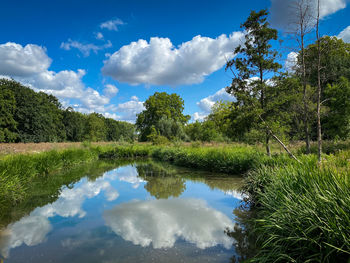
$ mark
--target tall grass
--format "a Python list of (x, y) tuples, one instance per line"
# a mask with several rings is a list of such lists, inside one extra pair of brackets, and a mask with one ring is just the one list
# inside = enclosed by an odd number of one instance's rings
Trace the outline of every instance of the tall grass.
[(98, 159), (98, 154), (88, 149), (76, 148), (78, 149), (70, 149), (59, 151), (54, 150), (35, 154), (8, 155), (0, 160), (0, 206), (8, 204), (14, 205), (22, 201), (27, 198), (26, 191), (33, 179), (42, 176), (46, 176), (65, 167), (68, 167), (78, 163), (87, 162)]
[(333, 165), (326, 165), (319, 168), (316, 164), (315, 157), (304, 157), (302, 164), (290, 164), (272, 167), (264, 166), (252, 171), (246, 180), (245, 191), (256, 206), (258, 211), (255, 221), (255, 231), (260, 249), (259, 254), (250, 261), (255, 262), (347, 262), (350, 258), (350, 179), (347, 169), (335, 169)]

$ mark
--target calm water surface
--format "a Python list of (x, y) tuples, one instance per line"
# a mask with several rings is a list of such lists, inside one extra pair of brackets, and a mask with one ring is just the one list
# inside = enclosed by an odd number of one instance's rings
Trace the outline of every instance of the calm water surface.
[(80, 180), (61, 188), (54, 200), (36, 207), (34, 198), (32, 203), (34, 207), (0, 230), (0, 253), (5, 263), (22, 262), (133, 262), (231, 262), (235, 256), (240, 257), (234, 245), (238, 242), (227, 231), (233, 231), (237, 220), (233, 210), (239, 206), (242, 196), (237, 190), (241, 183), (241, 178), (195, 171), (149, 161), (143, 161), (121, 166), (99, 174), (83, 174)]

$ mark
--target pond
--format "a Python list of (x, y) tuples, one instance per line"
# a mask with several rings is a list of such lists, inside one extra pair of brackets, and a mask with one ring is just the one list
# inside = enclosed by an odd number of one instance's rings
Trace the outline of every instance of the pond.
[[(241, 205), (242, 196), (237, 189), (241, 186), (242, 178), (180, 168), (148, 160), (125, 163), (91, 164), (89, 169), (75, 168), (63, 175), (53, 175), (52, 178), (59, 176), (72, 179), (70, 183), (59, 187), (57, 191), (53, 190), (48, 194), (47, 189), (53, 182), (38, 182), (32, 198), (21, 207), (13, 208), (6, 216), (2, 216), (3, 226), (0, 232), (0, 254), (5, 262), (107, 262), (235, 262), (244, 256), (239, 243), (246, 242), (242, 229), (238, 226), (241, 219), (236, 217), (243, 214), (236, 209)], [(94, 165), (103, 168), (93, 170)]]

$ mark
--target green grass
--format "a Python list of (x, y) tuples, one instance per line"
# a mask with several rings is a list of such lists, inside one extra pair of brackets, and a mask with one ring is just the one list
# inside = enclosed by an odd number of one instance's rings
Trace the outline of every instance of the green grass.
[(249, 195), (251, 203), (257, 207), (257, 216), (254, 220), (255, 234), (258, 238), (258, 245), (261, 249), (251, 262), (347, 262), (350, 258), (350, 181), (348, 165), (338, 166), (333, 165), (337, 157), (330, 157), (322, 167), (316, 166), (316, 156), (302, 156), (302, 164), (296, 163), (273, 167), (263, 166), (249, 173), (245, 183), (245, 192)]

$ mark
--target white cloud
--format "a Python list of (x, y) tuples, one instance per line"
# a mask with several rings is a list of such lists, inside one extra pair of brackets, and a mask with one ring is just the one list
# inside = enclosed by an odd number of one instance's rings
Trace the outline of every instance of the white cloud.
[[(271, 0), (271, 6), (270, 10), (271, 14), (272, 25), (278, 27), (286, 29), (290, 28), (297, 18), (297, 10), (295, 7), (295, 3), (301, 2), (303, 0)], [(345, 8), (348, 0), (320, 0), (320, 18), (322, 19), (340, 10)], [(311, 24), (315, 23), (311, 21), (316, 18), (317, 12), (317, 0), (304, 0), (304, 5), (309, 4), (310, 8)]]
[(121, 119), (126, 121), (134, 123), (136, 119), (136, 114), (137, 114), (144, 110), (145, 108), (143, 104), (144, 102), (139, 101), (139, 100), (136, 96), (132, 96), (130, 101), (123, 103), (117, 105), (116, 110), (120, 115), (121, 113)]
[(232, 246), (232, 240), (223, 232), (227, 228), (232, 228), (234, 223), (224, 214), (214, 209), (209, 207), (205, 201), (197, 199), (160, 199), (162, 200), (140, 201), (135, 201), (118, 205), (111, 210), (105, 211), (104, 216), (106, 224), (118, 235), (119, 235), (125, 240), (130, 241), (134, 244), (146, 247), (152, 244), (153, 248), (169, 248), (173, 247), (177, 239), (181, 238), (190, 243), (195, 244), (198, 248), (203, 249), (220, 245), (228, 249)]
[(208, 115), (208, 113), (203, 113), (195, 112), (192, 117), (193, 121), (204, 121), (204, 120)]
[(112, 31), (118, 31), (118, 26), (126, 24), (120, 19), (114, 19), (112, 20), (111, 20), (101, 23), (100, 26), (101, 29), (106, 29)]
[(6, 75), (11, 77), (22, 76), (20, 77), (29, 76), (38, 73), (42, 72), (48, 69), (51, 63), (51, 59), (47, 56), (45, 48), (33, 44), (29, 44), (23, 47), (22, 45), (10, 42), (0, 45), (0, 75)]
[(342, 31), (340, 33), (337, 37), (343, 39), (344, 42), (350, 43), (350, 26), (347, 27)]
[(101, 32), (97, 32), (95, 35), (96, 39), (99, 39), (100, 40), (104, 38), (103, 34)]
[(115, 105), (108, 105), (110, 102), (110, 98), (114, 96), (118, 92), (117, 88), (107, 84), (103, 95), (96, 90), (85, 86), (82, 79), (86, 73), (85, 70), (79, 69), (76, 71), (68, 70), (64, 70), (57, 72), (48, 70), (52, 60), (47, 56), (45, 48), (33, 44), (29, 44), (24, 47), (15, 43), (7, 43), (0, 45), (0, 76), (7, 78), (13, 77), (16, 80), (28, 86), (37, 91), (41, 91), (55, 96), (59, 98), (64, 106), (70, 106), (70, 100), (78, 100), (79, 104), (75, 101), (75, 109), (85, 113), (97, 112), (105, 114), (113, 114), (108, 112), (116, 109)]
[(99, 50), (101, 50), (112, 47), (112, 43), (108, 40), (104, 45), (98, 46), (94, 44), (88, 43), (90, 44), (84, 44), (77, 41), (74, 41), (70, 39), (68, 39), (68, 42), (62, 42), (60, 46), (60, 48), (64, 49), (65, 50), (72, 50), (70, 49), (74, 48), (78, 49), (84, 56), (89, 56), (91, 51), (92, 51), (96, 54)]
[(210, 113), (212, 108), (216, 102), (221, 101), (234, 101), (235, 99), (233, 96), (226, 92), (225, 88), (222, 88), (215, 93), (209, 96), (202, 99), (198, 102), (196, 103), (199, 108), (201, 109), (201, 112), (195, 112), (192, 117), (193, 121), (203, 121)]
[(124, 46), (114, 53), (105, 61), (102, 70), (103, 74), (110, 76), (119, 81), (132, 84), (175, 85), (201, 83), (205, 77), (223, 67), (228, 59), (232, 58), (234, 49), (240, 42), (243, 36), (243, 32), (234, 32), (230, 36), (222, 35), (214, 39), (208, 37), (196, 36), (190, 41), (183, 43), (175, 48), (169, 38), (161, 38), (155, 37), (151, 38), (149, 42), (141, 39)]
[(235, 99), (233, 96), (226, 92), (225, 88), (223, 88), (219, 90), (214, 94), (200, 100), (200, 102), (197, 102), (197, 104), (200, 108), (202, 110), (206, 113), (210, 113), (211, 111), (212, 106), (217, 102), (220, 101), (234, 101)]
[(296, 69), (294, 69), (297, 63), (297, 59), (298, 53), (294, 52), (290, 52), (287, 56), (287, 58), (285, 62), (285, 66), (284, 64), (285, 69), (289, 72), (292, 72)]
[(104, 88), (103, 92), (105, 95), (106, 96), (110, 98), (114, 97), (119, 91), (117, 87), (116, 86), (111, 84), (107, 84), (106, 86), (105, 84), (105, 90)]

